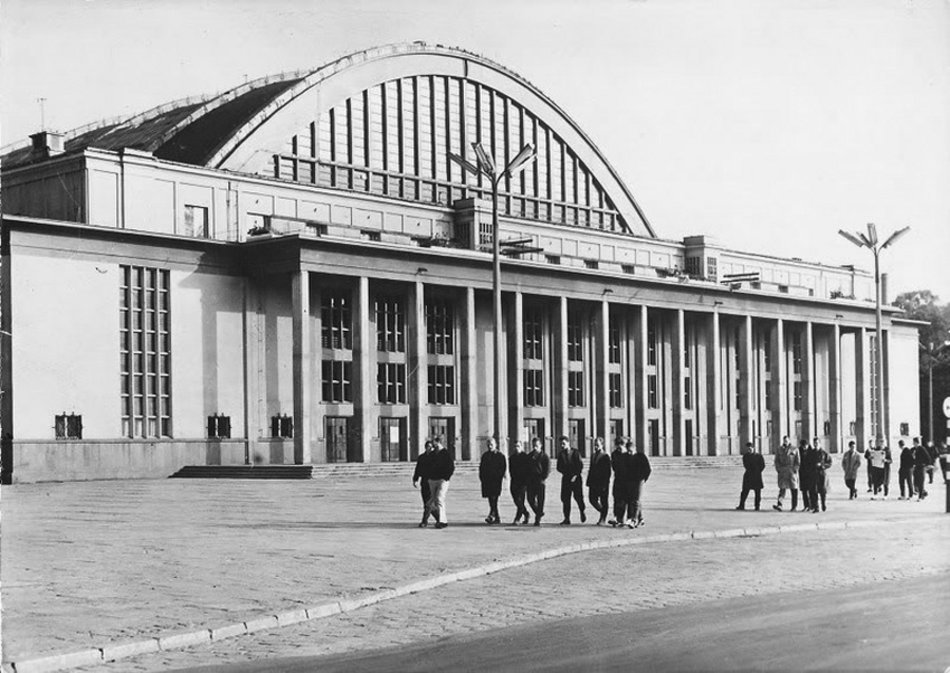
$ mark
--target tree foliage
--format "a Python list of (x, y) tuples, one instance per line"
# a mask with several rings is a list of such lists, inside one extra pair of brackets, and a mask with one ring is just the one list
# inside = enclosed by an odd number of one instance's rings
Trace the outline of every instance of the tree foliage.
[(921, 357), (920, 366), (923, 373), (932, 365), (936, 368), (950, 367), (950, 345), (944, 346), (950, 339), (950, 304), (939, 304), (939, 297), (929, 290), (920, 290), (899, 294), (893, 305), (902, 309), (908, 318), (929, 323), (920, 328)]

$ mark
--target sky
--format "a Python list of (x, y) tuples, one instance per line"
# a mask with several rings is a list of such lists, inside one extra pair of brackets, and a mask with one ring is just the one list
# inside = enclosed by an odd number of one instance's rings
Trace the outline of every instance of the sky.
[(0, 12), (0, 142), (6, 146), (41, 128), (41, 97), (46, 127), (66, 131), (95, 120), (136, 113), (175, 99), (225, 90), (250, 78), (319, 66), (342, 55), (382, 44), (417, 40), (469, 49), (514, 70), (546, 93), (582, 127), (620, 174), (660, 237), (673, 240), (694, 234), (713, 235), (727, 248), (873, 269), (872, 255), (837, 236), (838, 229), (863, 230), (870, 221), (885, 233), (910, 225), (910, 233), (882, 254), (882, 270), (889, 275), (889, 294), (928, 288), (950, 302), (950, 3), (946, 0), (370, 0), (3, 0)]

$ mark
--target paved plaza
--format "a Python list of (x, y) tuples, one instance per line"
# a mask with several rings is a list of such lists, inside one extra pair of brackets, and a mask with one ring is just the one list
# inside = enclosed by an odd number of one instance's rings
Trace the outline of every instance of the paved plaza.
[[(155, 671), (273, 657), (338, 654), (425, 641), (436, 637), (541, 621), (635, 610), (648, 610), (728, 598), (794, 591), (813, 591), (933, 576), (950, 571), (950, 515), (943, 519), (943, 484), (932, 485), (932, 497), (924, 501), (869, 501), (866, 494), (850, 502), (836, 465), (826, 514), (772, 512), (775, 490), (768, 477), (762, 512), (735, 512), (742, 470), (739, 466), (711, 468), (658, 467), (647, 486), (644, 529), (622, 530), (585, 525), (561, 526), (556, 478), (549, 483), (546, 525), (540, 527), (486, 526), (475, 472), (463, 470), (453, 479), (448, 499), (451, 525), (446, 530), (418, 529), (419, 501), (408, 474), (299, 481), (162, 480), (19, 485), (3, 489), (3, 661), (26, 662), (42, 657), (233, 626), (343, 600), (376, 596), (382, 591), (548, 550), (575, 552), (395, 598), (337, 615), (182, 649), (175, 648), (82, 670)], [(579, 545), (595, 546), (639, 537), (655, 540), (646, 544), (579, 551)], [(504, 501), (502, 515), (510, 520), (514, 510)]]

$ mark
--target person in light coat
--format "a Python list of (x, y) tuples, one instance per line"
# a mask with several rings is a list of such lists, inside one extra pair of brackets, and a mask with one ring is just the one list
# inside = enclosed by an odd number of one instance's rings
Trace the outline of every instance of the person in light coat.
[(786, 435), (775, 453), (774, 464), (777, 474), (777, 483), (779, 491), (777, 502), (772, 508), (781, 512), (786, 491), (790, 491), (792, 504), (791, 511), (796, 511), (798, 502), (798, 474), (800, 466), (800, 458), (798, 450), (791, 444)]
[(856, 482), (862, 462), (862, 456), (856, 449), (856, 445), (854, 441), (848, 442), (848, 449), (842, 456), (842, 465), (845, 483), (849, 490), (849, 500), (858, 498), (858, 492), (856, 486)]

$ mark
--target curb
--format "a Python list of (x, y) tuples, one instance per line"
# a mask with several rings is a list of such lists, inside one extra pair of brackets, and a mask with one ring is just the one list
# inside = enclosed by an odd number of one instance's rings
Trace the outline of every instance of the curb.
[(340, 600), (312, 607), (273, 614), (223, 626), (150, 637), (143, 640), (18, 661), (3, 663), (3, 670), (15, 673), (43, 673), (109, 662), (140, 655), (211, 643), (256, 632), (334, 616), (403, 596), (431, 590), (451, 583), (464, 581), (546, 560), (582, 552), (656, 543), (714, 539), (723, 539), (826, 530), (839, 530), (914, 522), (946, 520), (946, 514), (921, 518), (907, 518), (884, 520), (837, 521), (673, 533), (639, 537), (589, 541), (545, 550), (504, 560), (500, 560), (386, 589), (358, 598)]

